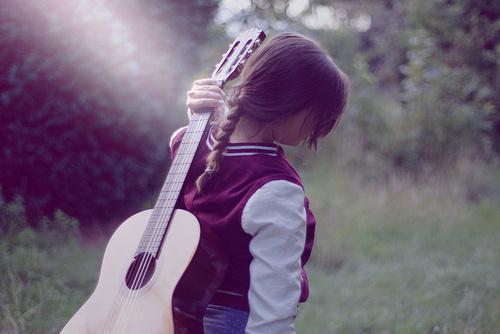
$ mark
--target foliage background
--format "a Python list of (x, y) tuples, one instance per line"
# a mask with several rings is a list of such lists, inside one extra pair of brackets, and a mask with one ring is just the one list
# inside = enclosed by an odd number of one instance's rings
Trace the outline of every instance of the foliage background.
[[(131, 214), (152, 205), (168, 169), (168, 141), (172, 131), (185, 123), (185, 94), (194, 79), (207, 76), (232, 38), (240, 31), (255, 26), (264, 29), (269, 37), (280, 31), (294, 30), (316, 39), (351, 78), (352, 88), (347, 110), (337, 131), (321, 143), (319, 152), (308, 152), (303, 148), (288, 150), (289, 156), (301, 172), (319, 224), (314, 252), (308, 268), (311, 275), (311, 299), (302, 306), (297, 323), (298, 333), (495, 333), (500, 331), (500, 211), (500, 114), (499, 110), (500, 4), (492, 0), (400, 0), (306, 1), (294, 0), (204, 1), (136, 0), (108, 1), (8, 0), (0, 2), (0, 182), (3, 194), (0, 209), (0, 300), (1, 304), (0, 331), (7, 333), (56, 333), (91, 292), (95, 284), (105, 243), (119, 222)], [(84, 270), (74, 272), (74, 263)]]

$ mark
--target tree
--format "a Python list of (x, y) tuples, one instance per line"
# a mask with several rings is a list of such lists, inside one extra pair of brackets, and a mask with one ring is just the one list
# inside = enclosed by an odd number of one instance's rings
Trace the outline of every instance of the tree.
[(1, 36), (0, 43), (0, 180), (7, 198), (19, 193), (25, 200), (28, 215), (32, 218), (52, 213), (57, 207), (85, 222), (119, 219), (135, 211), (159, 189), (168, 165), (168, 141), (174, 120), (184, 117), (184, 83), (201, 63), (201, 48), (211, 31), (210, 27), (218, 5), (218, 1), (148, 1), (130, 0), (117, 2), (99, 1), (90, 4), (83, 0), (67, 2), (10, 1), (0, 3)]

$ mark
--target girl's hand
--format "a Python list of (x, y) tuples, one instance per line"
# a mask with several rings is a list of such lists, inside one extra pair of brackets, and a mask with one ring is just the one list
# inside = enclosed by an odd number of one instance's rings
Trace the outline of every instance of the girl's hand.
[(226, 95), (216, 80), (209, 78), (205, 78), (194, 81), (192, 88), (187, 93), (187, 100), (186, 104), (188, 108), (188, 118), (191, 120), (192, 113), (203, 108), (216, 108), (214, 117), (218, 119), (224, 108), (224, 99)]

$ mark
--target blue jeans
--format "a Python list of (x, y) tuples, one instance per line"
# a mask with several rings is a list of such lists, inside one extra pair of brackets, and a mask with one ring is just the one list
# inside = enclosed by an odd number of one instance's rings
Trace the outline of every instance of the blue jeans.
[(249, 314), (248, 312), (229, 307), (212, 304), (208, 304), (203, 320), (204, 334), (244, 334)]

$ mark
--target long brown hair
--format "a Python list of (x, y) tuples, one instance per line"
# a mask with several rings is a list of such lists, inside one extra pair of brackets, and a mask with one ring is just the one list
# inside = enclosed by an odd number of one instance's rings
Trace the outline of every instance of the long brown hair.
[(324, 49), (313, 40), (307, 37), (297, 33), (286, 32), (275, 35), (272, 39), (267, 41), (250, 57), (241, 74), (241, 83), (233, 88), (227, 101), (228, 110), (224, 118), (217, 122), (215, 136), (216, 142), (212, 150), (206, 159), (207, 167), (205, 171), (196, 181), (198, 192), (202, 191), (206, 183), (212, 175), (218, 171), (223, 158), (223, 153), (240, 118), (243, 114), (257, 121), (264, 122), (271, 122), (291, 115), (307, 108), (311, 111), (308, 120), (308, 134), (306, 140), (310, 148), (316, 149), (318, 138), (323, 137), (335, 129), (339, 122), (346, 105), (349, 84), (349, 80), (346, 74), (342, 72)]

